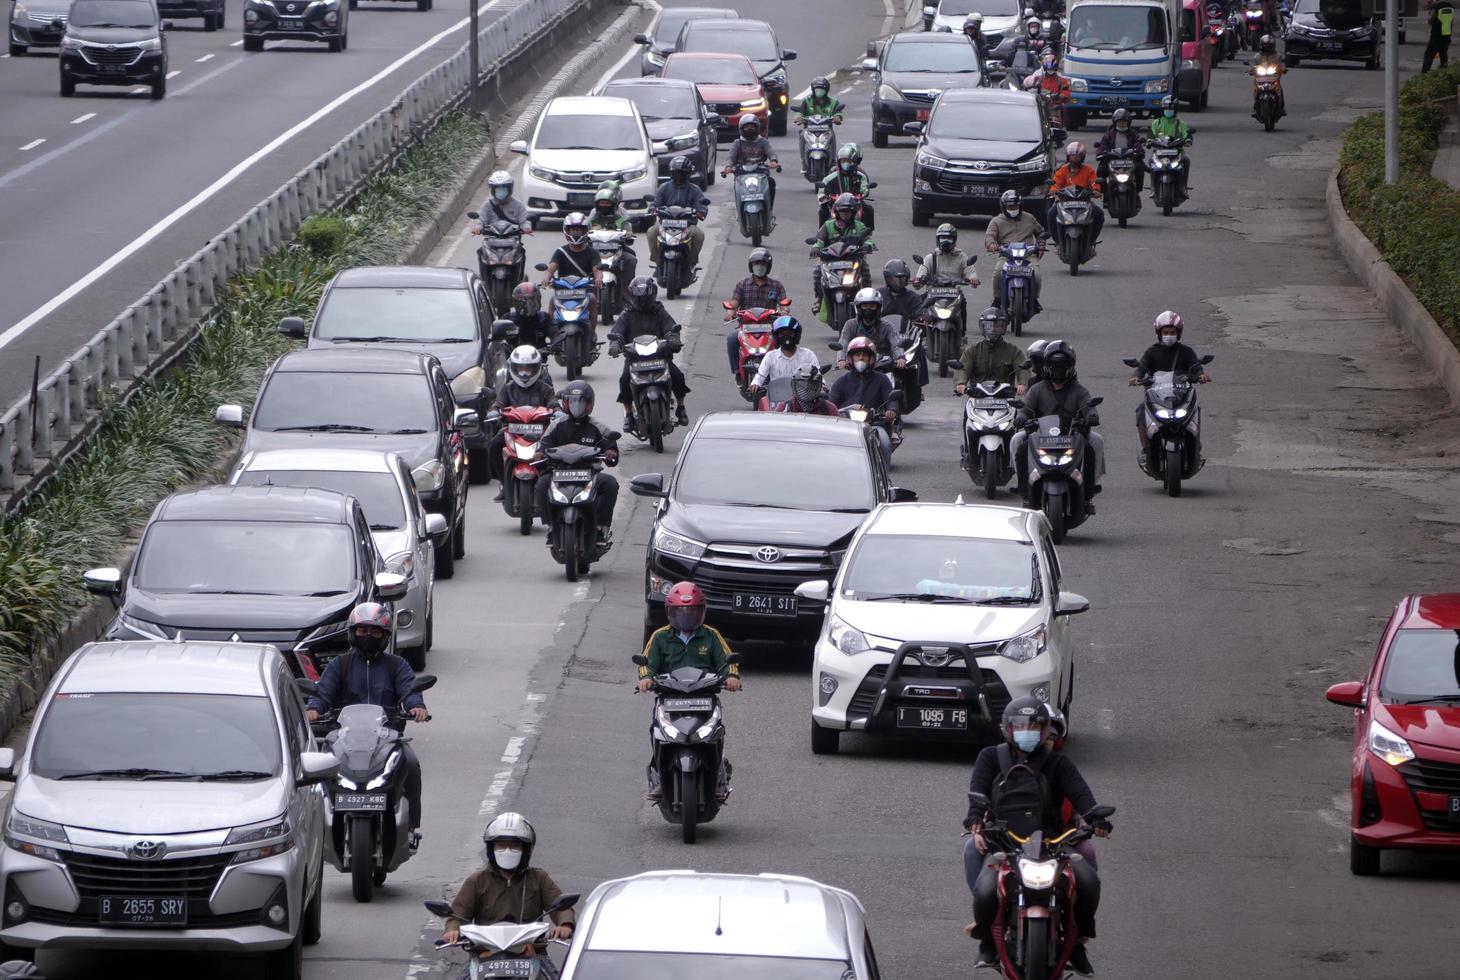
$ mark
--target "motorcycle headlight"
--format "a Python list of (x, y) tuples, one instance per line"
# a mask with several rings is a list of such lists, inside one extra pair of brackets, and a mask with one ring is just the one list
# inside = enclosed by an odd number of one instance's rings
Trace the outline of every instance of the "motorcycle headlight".
[(1079, 77), (1069, 77), (1070, 87), (1072, 92), (1088, 92), (1088, 83), (1086, 79)]
[(234, 863), (256, 860), (286, 852), (294, 846), (292, 827), (287, 815), (282, 815), (272, 820), (236, 827), (230, 832), (223, 846), (254, 845), (233, 855)]
[(399, 764), (403, 754), (400, 750), (396, 750), (390, 756), (380, 774), (370, 780), (365, 787), (366, 790), (375, 790), (384, 786)]
[(1016, 170), (1022, 172), (1040, 172), (1046, 170), (1050, 164), (1047, 155), (1040, 154), (1029, 160), (1016, 165)]
[(706, 544), (661, 529), (656, 531), (653, 540), (653, 549), (658, 552), (692, 560), (698, 560), (703, 556), (707, 548)]
[(1129, 181), (1130, 177), (1129, 173), (1119, 173), (1115, 175), (1116, 183), (1125, 183)]
[(1017, 663), (1027, 663), (1043, 653), (1046, 647), (1046, 627), (1042, 624), (1036, 628), (1007, 641), (998, 648), (998, 654)]
[(409, 579), (413, 576), (415, 556), (413, 552), (403, 552), (392, 556), (386, 560), (385, 565), (386, 570), (392, 573), (401, 575)]
[(857, 271), (853, 269), (844, 272), (842, 278), (842, 286), (848, 286), (854, 285), (858, 280)]
[[(54, 848), (37, 841), (47, 841), (55, 843), (68, 844), (69, 840), (62, 825), (30, 817), (13, 809), (5, 827), (5, 844), (11, 848), (33, 856), (55, 861), (61, 860), (60, 853)], [(35, 838), (33, 842), (18, 838)]]
[(1047, 453), (1043, 451), (1036, 451), (1036, 455), (1040, 463), (1047, 466), (1054, 466), (1067, 464), (1072, 462), (1074, 457), (1074, 453), (1073, 449), (1059, 451), (1055, 453)]
[(485, 370), (480, 366), (474, 366), (465, 371), (453, 380), (450, 385), (453, 396), (460, 401), (466, 399), (476, 398), (486, 386), (486, 377)]
[(1169, 409), (1161, 408), (1156, 408), (1154, 411), (1155, 416), (1160, 419), (1183, 419), (1188, 413), (1188, 409), (1184, 408)]
[(433, 459), (412, 469), (412, 476), (418, 490), (424, 492), (434, 491), (441, 488), (445, 481), (445, 465), (438, 459)]
[(828, 634), (828, 639), (830, 643), (845, 655), (852, 656), (874, 649), (864, 634), (851, 626), (838, 616), (832, 615), (830, 619)]
[(621, 173), (620, 180), (626, 182), (636, 181), (642, 179), (646, 173), (646, 169), (642, 167), (638, 167)]
[(877, 91), (877, 96), (880, 101), (904, 101), (903, 97), (899, 91), (892, 85), (884, 83), (880, 85)]
[(1391, 766), (1397, 766), (1416, 757), (1412, 748), (1405, 739), (1387, 729), (1376, 721), (1371, 721), (1368, 736), (1368, 747), (1370, 751)]
[(537, 448), (535, 444), (531, 443), (514, 443), (513, 446), (515, 456), (518, 460), (527, 461), (533, 460), (537, 454)]
[(353, 791), (358, 790), (359, 788), (357, 783), (342, 774), (337, 776), (337, 781), (339, 785), (346, 789)]
[(1148, 94), (1157, 93), (1162, 93), (1168, 91), (1170, 82), (1169, 78), (1164, 77), (1147, 81), (1144, 86), (1144, 92)]
[(1058, 871), (1058, 864), (1056, 860), (1036, 861), (1022, 856), (1017, 864), (1021, 880), (1025, 888), (1040, 891), (1050, 889), (1053, 885)]
[(170, 632), (168, 628), (132, 617), (124, 613), (118, 615), (117, 620), (118, 626), (127, 630), (134, 634), (139, 638), (165, 641), (172, 640), (175, 630)]

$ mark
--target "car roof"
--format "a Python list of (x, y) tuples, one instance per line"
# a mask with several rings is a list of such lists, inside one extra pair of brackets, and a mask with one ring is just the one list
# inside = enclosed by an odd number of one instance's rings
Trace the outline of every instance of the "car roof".
[(394, 473), (392, 462), (393, 453), (368, 450), (321, 448), (267, 450), (251, 453), (240, 468), (244, 471), (320, 471)]
[(275, 372), (322, 372), (400, 374), (424, 375), (433, 356), (422, 352), (371, 345), (296, 350), (284, 355), (276, 362)]
[(887, 44), (906, 43), (912, 42), (919, 43), (950, 44), (960, 43), (967, 44), (967, 39), (962, 33), (932, 32), (904, 32), (893, 35), (887, 39)]
[(333, 284), (336, 288), (380, 287), (386, 288), (464, 288), (470, 276), (468, 270), (456, 267), (394, 266), (363, 266), (345, 270), (336, 275)]
[(719, 19), (731, 19), (738, 18), (738, 12), (732, 8), (712, 7), (669, 7), (661, 11), (658, 20), (671, 13), (681, 17), (688, 16), (698, 19), (703, 15), (708, 16), (712, 15)]
[(723, 28), (746, 31), (757, 31), (775, 33), (773, 27), (767, 22), (763, 20), (737, 17), (731, 18), (697, 18), (687, 22), (684, 29), (689, 30), (693, 29), (702, 31), (710, 29)]
[(609, 95), (615, 90), (630, 89), (642, 87), (659, 88), (672, 88), (697, 92), (698, 88), (695, 83), (687, 79), (672, 79), (653, 76), (615, 78), (604, 84), (600, 94)]
[[(603, 950), (693, 953), (714, 952), (756, 956), (825, 959), (849, 962), (852, 958), (849, 935), (860, 945), (865, 927), (862, 905), (851, 893), (803, 877), (771, 874), (751, 875), (697, 873), (689, 870), (655, 871), (603, 883), (591, 894), (592, 916), (583, 950)], [(674, 928), (666, 929), (661, 916), (644, 914), (646, 909), (674, 909)]]
[(157, 506), (152, 519), (166, 521), (215, 521), (349, 524), (352, 519), (352, 497), (336, 491), (314, 488), (271, 486), (244, 487), (234, 486), (216, 486), (172, 494)]
[(771, 440), (785, 442), (814, 442), (856, 447), (864, 447), (863, 424), (839, 417), (809, 415), (802, 413), (778, 413), (739, 411), (710, 412), (703, 416), (693, 432), (693, 438)]
[(1406, 608), (1399, 627), (1405, 629), (1447, 629), (1460, 630), (1460, 593), (1430, 593), (1409, 595), (1400, 603)]
[(983, 88), (960, 88), (946, 90), (939, 98), (939, 102), (981, 103), (995, 105), (1025, 105), (1034, 107), (1036, 98), (1034, 93), (1025, 91), (1017, 92), (1005, 89)]
[(545, 110), (545, 114), (571, 114), (575, 115), (590, 114), (606, 114), (624, 116), (633, 116), (635, 112), (633, 105), (627, 99), (607, 96), (564, 96), (552, 99)]
[(990, 505), (926, 502), (885, 503), (877, 507), (864, 524), (863, 535), (918, 535), (932, 537), (961, 537), (1008, 541), (1029, 544), (1033, 542), (1028, 529), (1031, 512), (1022, 508)]
[(73, 654), (64, 669), (55, 693), (63, 694), (132, 692), (141, 693), (180, 693), (267, 696), (271, 664), (281, 657), (276, 647), (260, 644), (192, 641), (184, 642), (91, 642)]

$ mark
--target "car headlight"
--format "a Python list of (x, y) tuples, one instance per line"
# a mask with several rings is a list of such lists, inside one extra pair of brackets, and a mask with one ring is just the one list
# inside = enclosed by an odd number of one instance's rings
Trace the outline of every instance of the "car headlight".
[(653, 549), (658, 552), (697, 561), (703, 556), (707, 548), (706, 544), (660, 529), (655, 532), (653, 540)]
[(13, 809), (5, 827), (5, 844), (11, 848), (33, 856), (55, 861), (61, 860), (60, 853), (54, 848), (37, 842), (17, 839), (22, 837), (64, 844), (69, 843), (64, 827), (58, 824), (27, 816)]
[(551, 182), (556, 182), (556, 173), (552, 171), (530, 163), (528, 169), (530, 175), (538, 179)]
[(1018, 663), (1026, 663), (1034, 659), (1046, 650), (1046, 627), (1042, 624), (1032, 630), (1011, 639), (1000, 645), (997, 651), (999, 655)]
[(486, 386), (486, 377), (485, 370), (480, 366), (473, 366), (454, 379), (450, 385), (453, 396), (459, 400), (477, 397)]
[(927, 151), (919, 151), (916, 157), (916, 164), (920, 166), (943, 167), (947, 165), (949, 160)]
[(1362, 26), (1352, 30), (1351, 35), (1353, 38), (1358, 39), (1369, 37), (1374, 33), (1374, 28), (1370, 26)]
[(267, 821), (236, 827), (231, 830), (223, 846), (254, 845), (234, 854), (233, 859), (234, 863), (257, 860), (283, 853), (293, 848), (294, 842), (291, 824), (286, 814)]
[(1368, 747), (1370, 751), (1392, 767), (1414, 759), (1415, 755), (1409, 743), (1403, 738), (1385, 728), (1376, 721), (1371, 721), (1368, 736)]
[(24, 4), (18, 2), (13, 5), (12, 20), (27, 18), (30, 14)]
[(1072, 92), (1088, 92), (1088, 81), (1080, 77), (1071, 77), (1069, 80)]
[(1199, 70), (1200, 66), (1196, 60), (1192, 59), (1184, 59), (1181, 63), (1181, 70), (1186, 71), (1194, 71)]
[(445, 483), (445, 467), (441, 460), (433, 459), (412, 469), (412, 476), (418, 491), (428, 492), (440, 489)]
[(66, 36), (61, 39), (60, 50), (64, 53), (79, 53), (85, 45), (78, 39), (68, 36)]
[(347, 632), (349, 626), (347, 618), (323, 625), (310, 632), (298, 645), (300, 649), (305, 650), (314, 645), (339, 636)]
[(1050, 889), (1053, 885), (1058, 871), (1058, 862), (1054, 860), (1037, 861), (1022, 857), (1018, 860), (1018, 869), (1022, 883), (1028, 889), (1040, 891)]
[(1017, 164), (1015, 170), (1022, 172), (1040, 172), (1049, 168), (1049, 160), (1046, 154), (1040, 154), (1030, 160)]
[(141, 42), (139, 46), (142, 51), (159, 51), (162, 47), (162, 42), (160, 38), (151, 38)]
[(828, 641), (845, 655), (853, 656), (872, 649), (871, 645), (864, 634), (852, 627), (838, 616), (832, 615), (830, 619), (828, 634)]
[(767, 108), (767, 101), (763, 98), (758, 98), (753, 100), (741, 101), (740, 108), (744, 111), (754, 113), (762, 111)]
[(644, 167), (640, 167), (621, 172), (620, 180), (626, 182), (636, 181), (641, 179), (645, 176), (647, 171)]
[(1160, 93), (1168, 91), (1170, 82), (1169, 78), (1164, 77), (1147, 81), (1144, 86), (1144, 93)]
[(386, 560), (385, 567), (388, 572), (401, 575), (409, 579), (413, 575), (415, 558), (414, 553), (409, 551), (394, 555)]
[(172, 639), (172, 635), (166, 627), (144, 621), (125, 614), (119, 614), (117, 618), (118, 626), (131, 632), (140, 638), (166, 641)]
[(1290, 24), (1290, 31), (1294, 34), (1305, 36), (1309, 35), (1312, 31), (1306, 26), (1297, 22)]
[(699, 142), (698, 132), (692, 132), (684, 135), (674, 137), (667, 141), (667, 145), (670, 150), (680, 150), (694, 148)]
[(879, 86), (877, 93), (878, 99), (882, 101), (903, 101), (902, 95), (896, 88), (889, 84), (885, 83)]

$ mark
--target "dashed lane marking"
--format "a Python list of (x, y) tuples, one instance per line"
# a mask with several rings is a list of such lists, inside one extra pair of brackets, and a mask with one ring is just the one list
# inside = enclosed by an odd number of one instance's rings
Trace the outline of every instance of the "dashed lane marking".
[(46, 138), (38, 138), (18, 148), (22, 151), (28, 151), (41, 145), (46, 142)]
[(165, 77), (168, 81), (169, 80), (181, 74), (181, 70), (174, 70), (167, 73)]
[(215, 53), (208, 53), (194, 60), (197, 63), (203, 63), (208, 61), (215, 57)]
[(82, 115), (72, 120), (70, 124), (74, 125), (83, 123), (95, 117), (97, 113), (91, 112)]

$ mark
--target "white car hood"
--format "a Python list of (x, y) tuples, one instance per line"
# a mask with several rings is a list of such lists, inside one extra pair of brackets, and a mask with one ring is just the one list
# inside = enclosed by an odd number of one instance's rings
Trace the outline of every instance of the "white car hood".
[(557, 150), (533, 149), (530, 158), (531, 163), (546, 169), (570, 174), (591, 172), (596, 173), (628, 170), (645, 165), (647, 150)]
[(111, 833), (159, 836), (210, 831), (268, 820), (284, 811), (286, 803), (279, 778), (248, 782), (184, 782), (161, 780), (52, 780), (29, 775), (17, 785), (12, 801), (15, 810), (32, 817), (71, 827)]
[(831, 611), (860, 632), (894, 641), (895, 645), (904, 642), (959, 643), (979, 644), (1011, 639), (1047, 621), (1044, 605), (1020, 606), (976, 606), (893, 601), (867, 602), (838, 599)]

